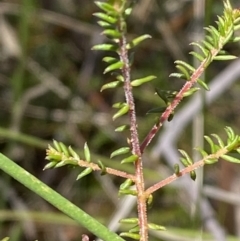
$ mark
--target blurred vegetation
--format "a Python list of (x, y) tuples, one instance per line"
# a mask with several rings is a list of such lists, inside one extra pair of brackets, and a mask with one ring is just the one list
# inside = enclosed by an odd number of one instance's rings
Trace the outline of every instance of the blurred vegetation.
[[(42, 172), (45, 163), (45, 147), (54, 139), (81, 149), (86, 141), (98, 159), (109, 161), (105, 159), (114, 150), (125, 144), (127, 138), (113, 131), (122, 120), (117, 120), (118, 123), (112, 122), (112, 103), (123, 98), (123, 93), (119, 91), (113, 95), (109, 92), (100, 93), (99, 88), (112, 77), (103, 75), (104, 63), (100, 62), (101, 53), (90, 50), (93, 44), (105, 42), (96, 23), (96, 19), (91, 15), (97, 10), (93, 1), (85, 0), (8, 0), (0, 2), (0, 133), (0, 151), (59, 192), (74, 203), (106, 224), (117, 206), (117, 188), (121, 180), (115, 177), (100, 178), (96, 173), (77, 182), (74, 180), (78, 174), (77, 170), (64, 168)], [(191, 60), (188, 54), (191, 49), (189, 43), (193, 41), (195, 23), (192, 0), (172, 0), (152, 1), (140, 0), (129, 20), (129, 39), (146, 32), (154, 37), (145, 42), (136, 50), (132, 72), (134, 78), (152, 73), (158, 77), (153, 83), (135, 91), (139, 128), (141, 141), (154, 122), (154, 116), (145, 114), (148, 110), (161, 104), (160, 99), (154, 94), (156, 86), (162, 88), (168, 86), (177, 90), (182, 86), (181, 81), (167, 78), (174, 69), (174, 60), (179, 59)], [(80, 240), (82, 233), (86, 232), (66, 217), (60, 214), (52, 207), (22, 186), (1, 172), (0, 179), (0, 239), (6, 236), (11, 237), (11, 241), (20, 240)], [(176, 197), (179, 191), (171, 187), (159, 192), (150, 213), (150, 218), (168, 227), (186, 230), (202, 230), (202, 225), (198, 216), (192, 218)], [(205, 133), (223, 133), (223, 127), (228, 125), (239, 131), (240, 115), (240, 85), (238, 81), (205, 111)], [(223, 203), (214, 200), (213, 204), (216, 209), (220, 208), (219, 219), (229, 233), (234, 234), (234, 220), (228, 216), (231, 209)], [(221, 174), (226, 170), (220, 163), (206, 171), (206, 182), (218, 185), (227, 190), (229, 186), (221, 186), (225, 177)], [(206, 0), (205, 25), (216, 21), (216, 16), (222, 12), (222, 1)], [(213, 64), (206, 73), (207, 83), (230, 63), (219, 62)], [(190, 150), (191, 129), (187, 129), (179, 141), (179, 147)], [(151, 183), (159, 177), (150, 170), (156, 163), (145, 163), (149, 169), (145, 171)], [(237, 44), (227, 46), (229, 52), (238, 56), (240, 49)], [(240, 172), (234, 165), (227, 167), (236, 174)], [(115, 159), (108, 164), (120, 166)], [(237, 8), (238, 0), (231, 1)]]

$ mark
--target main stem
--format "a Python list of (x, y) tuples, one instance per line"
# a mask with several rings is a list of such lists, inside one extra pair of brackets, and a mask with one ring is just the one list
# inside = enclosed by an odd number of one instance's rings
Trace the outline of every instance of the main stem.
[(130, 65), (128, 57), (127, 42), (124, 34), (121, 38), (119, 43), (120, 47), (119, 55), (121, 60), (124, 64), (122, 69), (122, 73), (124, 80), (124, 89), (126, 101), (129, 107), (130, 126), (130, 130), (132, 153), (137, 155), (138, 159), (135, 163), (135, 175), (136, 179), (135, 181), (137, 192), (137, 199), (138, 213), (140, 232), (140, 241), (148, 241), (147, 213), (146, 202), (144, 180), (143, 174), (142, 159), (142, 154), (140, 148), (137, 126), (136, 114), (135, 109), (135, 105), (132, 90), (130, 74)]

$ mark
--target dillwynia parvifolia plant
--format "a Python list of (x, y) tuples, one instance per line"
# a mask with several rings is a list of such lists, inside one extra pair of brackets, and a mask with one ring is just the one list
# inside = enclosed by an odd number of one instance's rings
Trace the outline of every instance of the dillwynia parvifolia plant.
[(130, 122), (118, 127), (115, 131), (120, 132), (126, 131), (130, 134), (127, 142), (127, 146), (120, 148), (111, 153), (110, 158), (129, 153), (127, 157), (122, 159), (121, 163), (124, 165), (134, 165), (135, 169), (135, 173), (131, 174), (119, 171), (105, 166), (103, 162), (94, 163), (90, 156), (90, 151), (86, 143), (84, 149), (85, 157), (81, 159), (71, 147), (67, 148), (64, 144), (54, 141), (54, 147), (50, 146), (47, 152), (47, 158), (50, 162), (46, 165), (45, 169), (60, 167), (66, 165), (76, 165), (86, 168), (76, 177), (79, 179), (89, 174), (93, 171), (100, 171), (104, 174), (116, 175), (122, 177), (124, 180), (119, 189), (119, 193), (123, 195), (133, 195), (137, 197), (137, 210), (138, 216), (120, 220), (121, 223), (127, 223), (133, 225), (130, 230), (119, 234), (122, 236), (144, 241), (148, 240), (148, 229), (162, 230), (166, 229), (160, 224), (154, 224), (149, 222), (147, 216), (147, 207), (152, 201), (154, 192), (185, 174), (189, 173), (194, 181), (196, 177), (195, 169), (203, 166), (206, 164), (213, 164), (220, 158), (230, 162), (240, 163), (240, 160), (233, 157), (230, 153), (234, 151), (240, 152), (240, 137), (234, 133), (230, 127), (226, 127), (227, 141), (225, 142), (217, 135), (213, 133), (212, 137), (204, 136), (210, 147), (210, 154), (200, 148), (197, 149), (202, 154), (202, 159), (194, 163), (188, 154), (183, 150), (179, 150), (181, 155), (180, 162), (184, 165), (184, 169), (180, 170), (178, 163), (174, 167), (174, 174), (168, 178), (157, 183), (150, 187), (146, 188), (143, 172), (142, 154), (166, 120), (170, 121), (173, 116), (174, 111), (183, 98), (189, 97), (199, 90), (196, 85), (208, 90), (208, 86), (200, 77), (213, 60), (231, 60), (237, 58), (223, 50), (224, 45), (229, 42), (235, 42), (240, 40), (240, 38), (235, 36), (234, 32), (240, 28), (240, 10), (232, 8), (229, 1), (224, 1), (224, 12), (222, 17), (218, 16), (217, 27), (211, 26), (205, 28), (207, 34), (204, 40), (199, 43), (195, 42), (191, 44), (200, 48), (202, 54), (195, 52), (189, 52), (200, 61), (200, 65), (196, 68), (185, 62), (179, 60), (175, 61), (178, 72), (169, 76), (185, 80), (185, 83), (179, 91), (174, 91), (158, 89), (156, 92), (166, 105), (149, 110), (149, 113), (159, 113), (159, 118), (142, 142), (139, 139), (134, 99), (132, 90), (156, 78), (152, 75), (136, 79), (131, 79), (131, 62), (129, 58), (130, 53), (143, 41), (151, 37), (146, 34), (129, 41), (127, 38), (127, 26), (126, 19), (131, 13), (135, 1), (123, 0), (109, 0), (105, 2), (95, 2), (101, 11), (93, 14), (99, 19), (98, 24), (104, 29), (102, 33), (107, 37), (109, 41), (103, 44), (95, 45), (92, 50), (98, 50), (105, 51), (107, 55), (102, 59), (107, 65), (103, 74), (111, 73), (114, 77), (113, 81), (102, 86), (101, 91), (109, 89), (113, 91), (117, 88), (122, 88), (125, 96), (124, 101), (113, 104), (113, 108), (117, 110), (113, 116), (113, 120), (127, 114)]
[(112, 74), (113, 81), (103, 85), (101, 91), (113, 91), (117, 88), (121, 88), (125, 96), (124, 101), (113, 104), (113, 108), (117, 110), (113, 116), (113, 120), (128, 114), (129, 120), (127, 124), (118, 127), (115, 131), (129, 133), (126, 146), (112, 152), (110, 158), (128, 154), (126, 158), (121, 159), (121, 164), (134, 166), (135, 170), (134, 174), (128, 173), (106, 166), (100, 161), (93, 160), (90, 149), (86, 143), (84, 147), (84, 156), (80, 157), (73, 149), (60, 142), (54, 141), (52, 145), (48, 146), (46, 159), (50, 161), (43, 169), (56, 168), (68, 165), (84, 168), (76, 179), (80, 179), (94, 171), (100, 171), (102, 175), (113, 175), (121, 177), (123, 181), (119, 188), (119, 195), (134, 195), (137, 199), (137, 216), (119, 220), (122, 223), (129, 224), (130, 229), (118, 235), (112, 232), (100, 223), (44, 184), (6, 157), (0, 153), (0, 168), (75, 220), (101, 239), (108, 241), (123, 241), (125, 237), (143, 241), (148, 241), (149, 229), (162, 231), (166, 229), (159, 224), (149, 222), (147, 214), (147, 206), (151, 204), (154, 192), (186, 174), (195, 180), (196, 176), (195, 170), (208, 164), (216, 163), (220, 158), (233, 163), (240, 163), (239, 159), (230, 154), (236, 152), (240, 154), (240, 137), (230, 127), (226, 127), (227, 140), (223, 141), (218, 135), (204, 136), (210, 147), (210, 152), (197, 148), (203, 158), (195, 163), (184, 150), (179, 150), (181, 156), (179, 161), (185, 166), (182, 170), (177, 163), (173, 168), (173, 174), (167, 178), (156, 183), (146, 188), (143, 173), (142, 155), (166, 120), (171, 121), (175, 110), (183, 98), (187, 98), (199, 90), (198, 86), (209, 91), (207, 84), (200, 77), (210, 64), (215, 60), (231, 60), (237, 58), (223, 50), (225, 43), (240, 41), (240, 37), (235, 36), (235, 31), (240, 28), (240, 10), (232, 8), (229, 0), (224, 1), (224, 12), (222, 16), (218, 16), (216, 27), (212, 26), (205, 28), (207, 34), (204, 40), (198, 43), (191, 43), (200, 49), (201, 53), (189, 52), (192, 56), (199, 60), (199, 66), (196, 68), (185, 62), (177, 60), (176, 65), (177, 73), (173, 73), (169, 76), (185, 80), (183, 87), (178, 91), (157, 89), (157, 93), (166, 105), (151, 109), (148, 113), (157, 113), (158, 119), (143, 140), (139, 140), (134, 98), (132, 90), (156, 78), (152, 75), (136, 79), (131, 78), (131, 63), (129, 56), (141, 42), (149, 38), (149, 35), (143, 35), (132, 40), (127, 40), (127, 18), (131, 13), (135, 0), (108, 0), (104, 2), (95, 2), (100, 11), (93, 15), (99, 19), (98, 24), (105, 30), (101, 33), (107, 37), (108, 42), (94, 46), (93, 50), (105, 51), (106, 55), (103, 59), (107, 66), (103, 74)]
[(101, 91), (109, 89), (113, 91), (117, 88), (122, 88), (125, 96), (124, 101), (113, 104), (116, 112), (113, 116), (113, 120), (127, 114), (130, 122), (118, 127), (115, 131), (120, 132), (126, 131), (130, 134), (127, 142), (127, 146), (120, 148), (111, 153), (110, 159), (127, 153), (129, 155), (120, 162), (124, 165), (134, 165), (135, 169), (135, 173), (131, 174), (107, 167), (101, 162), (96, 163), (91, 158), (90, 151), (86, 143), (84, 149), (85, 156), (81, 158), (78, 155), (71, 147), (67, 147), (62, 143), (55, 141), (53, 147), (49, 146), (47, 153), (47, 158), (50, 162), (45, 167), (44, 169), (60, 167), (66, 165), (74, 165), (86, 168), (78, 175), (77, 179), (80, 179), (94, 171), (99, 171), (103, 174), (109, 174), (119, 176), (124, 179), (119, 189), (119, 194), (126, 195), (133, 195), (137, 197), (137, 210), (138, 216), (120, 220), (121, 223), (131, 224), (133, 226), (127, 231), (119, 234), (123, 237), (129, 237), (137, 240), (148, 241), (148, 229), (161, 230), (166, 230), (162, 225), (149, 222), (147, 216), (147, 207), (152, 201), (154, 192), (185, 174), (189, 173), (194, 181), (196, 177), (195, 169), (202, 167), (207, 164), (213, 164), (220, 158), (230, 162), (240, 163), (240, 160), (233, 157), (230, 153), (236, 151), (240, 154), (240, 137), (234, 133), (230, 127), (226, 127), (227, 141), (225, 142), (217, 135), (205, 136), (206, 141), (210, 144), (210, 154), (198, 147), (198, 150), (202, 156), (202, 159), (194, 163), (188, 154), (183, 150), (179, 150), (181, 155), (180, 161), (185, 168), (181, 170), (178, 163), (174, 167), (174, 174), (168, 178), (162, 180), (150, 187), (145, 187), (145, 183), (143, 172), (142, 154), (166, 120), (171, 121), (174, 111), (183, 98), (189, 97), (199, 90), (196, 85), (208, 90), (208, 86), (200, 77), (209, 65), (215, 60), (231, 60), (237, 58), (222, 49), (226, 43), (239, 41), (240, 38), (235, 36), (234, 32), (240, 28), (240, 10), (232, 8), (229, 1), (224, 1), (224, 12), (222, 16), (218, 16), (217, 27), (211, 26), (205, 28), (207, 33), (205, 39), (199, 43), (194, 42), (192, 45), (198, 46), (202, 53), (192, 52), (189, 53), (200, 61), (200, 65), (196, 68), (185, 62), (179, 60), (175, 61), (178, 72), (169, 76), (185, 80), (185, 83), (179, 91), (174, 91), (158, 89), (156, 92), (166, 105), (149, 110), (149, 113), (159, 113), (159, 118), (142, 142), (139, 139), (134, 99), (132, 90), (156, 78), (152, 75), (136, 79), (131, 79), (131, 63), (129, 56), (141, 42), (151, 37), (146, 34), (129, 41), (127, 38), (127, 24), (126, 19), (131, 13), (135, 1), (127, 0), (109, 0), (105, 2), (95, 2), (101, 11), (93, 14), (99, 19), (98, 24), (104, 29), (102, 33), (108, 38), (108, 42), (106, 43), (93, 46), (93, 50), (97, 50), (106, 51), (106, 56), (102, 58), (107, 65), (104, 71), (104, 74), (112, 73), (113, 81), (102, 86)]

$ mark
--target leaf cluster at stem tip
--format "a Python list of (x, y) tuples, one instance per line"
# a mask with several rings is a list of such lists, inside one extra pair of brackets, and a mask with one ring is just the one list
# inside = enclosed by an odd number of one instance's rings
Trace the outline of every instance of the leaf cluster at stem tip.
[[(232, 60), (238, 57), (227, 53), (227, 52), (222, 49), (225, 44), (229, 42), (235, 42), (240, 41), (240, 37), (234, 36), (234, 32), (240, 28), (240, 11), (237, 9), (233, 9), (229, 1), (224, 1), (224, 11), (223, 16), (218, 16), (218, 20), (216, 21), (217, 27), (211, 26), (205, 28), (206, 32), (206, 36), (203, 40), (199, 42), (194, 42), (190, 44), (199, 48), (201, 52), (190, 52), (193, 57), (200, 61), (203, 68), (206, 69), (209, 64), (214, 60)], [(193, 66), (183, 61), (178, 60), (174, 62), (179, 72), (170, 74), (170, 77), (174, 77), (190, 81), (194, 74), (196, 70)], [(205, 82), (199, 78), (197, 80), (198, 84), (206, 90), (209, 90), (209, 88)]]

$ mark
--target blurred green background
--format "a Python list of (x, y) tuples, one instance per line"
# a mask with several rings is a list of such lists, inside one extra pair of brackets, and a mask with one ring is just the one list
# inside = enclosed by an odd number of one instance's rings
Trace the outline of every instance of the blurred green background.
[[(91, 51), (92, 45), (106, 41), (100, 34), (101, 30), (92, 14), (98, 10), (91, 0), (8, 0), (0, 2), (0, 151), (83, 209), (107, 225), (119, 202), (117, 193), (119, 185), (123, 180), (110, 176), (102, 178), (96, 173), (76, 182), (75, 180), (80, 170), (65, 167), (53, 170), (41, 171), (47, 163), (44, 159), (46, 146), (54, 139), (81, 150), (86, 140), (96, 159), (114, 167), (132, 171), (131, 167), (120, 166), (118, 160), (108, 160), (110, 153), (121, 146), (125, 146), (127, 134), (115, 133), (114, 129), (127, 120), (125, 116), (112, 123), (112, 104), (124, 98), (122, 90), (99, 92), (101, 86), (114, 78), (109, 75), (103, 76), (102, 72), (106, 66), (101, 60), (105, 53)], [(223, 7), (222, 1), (214, 0), (206, 0), (204, 10), (197, 19), (194, 7), (196, 1), (184, 0), (139, 0), (129, 20), (128, 35), (129, 40), (141, 34), (150, 34), (153, 38), (144, 42), (135, 51), (131, 77), (136, 78), (152, 74), (158, 77), (152, 82), (134, 90), (139, 127), (139, 135), (141, 141), (155, 121), (155, 115), (146, 115), (147, 110), (161, 105), (162, 101), (154, 94), (156, 88), (179, 90), (184, 82), (180, 80), (169, 79), (169, 74), (175, 71), (174, 60), (181, 59), (192, 63), (192, 57), (187, 53), (193, 50), (189, 43), (194, 40), (196, 28), (215, 23), (217, 15), (221, 15)], [(87, 232), (70, 220), (62, 215), (54, 208), (3, 173), (0, 172), (0, 239), (8, 235), (12, 241), (19, 240), (55, 240), (64, 241), (81, 240), (81, 235)], [(167, 227), (174, 228), (184, 236), (195, 230), (198, 236), (204, 229), (198, 214), (193, 216), (176, 197), (181, 190), (171, 186), (163, 189), (155, 195), (153, 207), (149, 211), (150, 219)], [(216, 133), (222, 136), (226, 125), (232, 126), (237, 133), (240, 129), (240, 84), (237, 80), (234, 85), (229, 89), (209, 107), (204, 108), (205, 122), (205, 134)], [(240, 173), (240, 166), (222, 162), (206, 169), (204, 183), (229, 191)], [(230, 235), (240, 235), (239, 227), (234, 215), (236, 211), (233, 206), (217, 200), (211, 200), (218, 221)], [(146, 153), (147, 162), (146, 169), (147, 186), (160, 178), (153, 173), (159, 164), (171, 172), (164, 159), (152, 163), (149, 154), (152, 144)], [(232, 62), (218, 62), (212, 64), (205, 77), (207, 83)], [(191, 152), (192, 131), (190, 126), (178, 141), (178, 147)], [(232, 54), (239, 55), (240, 49), (237, 43), (225, 47)], [(239, 7), (238, 0), (232, 1), (233, 6)], [(158, 240), (179, 240), (166, 237)], [(129, 217), (135, 213), (134, 208)], [(187, 100), (178, 107), (184, 106)]]

